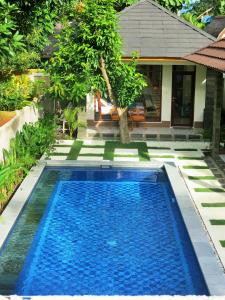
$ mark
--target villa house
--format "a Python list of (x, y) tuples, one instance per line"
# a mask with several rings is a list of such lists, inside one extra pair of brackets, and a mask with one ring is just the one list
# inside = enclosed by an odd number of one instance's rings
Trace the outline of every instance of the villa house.
[[(149, 86), (144, 90), (142, 95), (132, 109), (133, 116), (136, 110), (140, 117), (142, 113), (142, 118), (136, 119), (140, 122), (133, 122), (133, 126), (144, 127), (146, 130), (156, 128), (168, 128), (191, 129), (194, 133), (194, 129), (203, 128), (206, 93), (206, 75), (207, 67), (187, 61), (183, 58), (189, 54), (212, 43), (216, 39), (207, 33), (193, 26), (161, 6), (152, 0), (141, 0), (136, 4), (125, 9), (120, 14), (120, 32), (122, 37), (123, 47), (123, 60), (129, 62), (132, 58), (132, 53), (139, 52), (138, 68), (145, 76)], [(94, 133), (100, 131), (108, 130), (116, 127), (118, 123), (112, 112), (112, 108), (107, 101), (94, 96), (88, 95), (87, 99), (86, 116), (88, 127), (87, 131)]]

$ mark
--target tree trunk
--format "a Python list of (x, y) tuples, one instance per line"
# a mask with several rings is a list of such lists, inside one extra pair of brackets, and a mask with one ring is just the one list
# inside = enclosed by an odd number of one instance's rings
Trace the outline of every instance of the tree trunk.
[[(121, 142), (124, 144), (129, 143), (130, 141), (128, 125), (127, 112), (128, 108), (117, 108), (117, 109), (119, 117), (120, 137)], [(100, 69), (103, 77), (105, 81), (108, 93), (109, 98), (112, 104), (116, 107), (116, 103), (112, 88), (108, 75), (107, 71), (103, 57), (101, 57), (100, 60)]]
[(108, 95), (110, 100), (115, 107), (116, 107), (116, 103), (115, 98), (113, 93), (112, 88), (108, 75), (107, 71), (103, 57), (101, 57), (100, 60), (100, 68), (101, 72), (106, 84)]
[(126, 144), (128, 144), (130, 141), (129, 130), (128, 126), (128, 122), (127, 113), (128, 109), (127, 107), (125, 108), (117, 108), (119, 117), (119, 123), (120, 133), (120, 137), (121, 143)]

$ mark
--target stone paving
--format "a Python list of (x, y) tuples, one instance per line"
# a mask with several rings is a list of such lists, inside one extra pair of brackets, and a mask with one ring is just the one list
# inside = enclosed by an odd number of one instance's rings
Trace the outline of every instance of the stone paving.
[[(185, 181), (198, 212), (211, 239), (222, 263), (225, 269), (225, 190), (223, 185), (218, 179), (209, 167), (204, 158), (202, 150), (206, 150), (210, 147), (208, 143), (200, 142), (166, 142), (148, 141), (146, 143), (149, 157), (151, 161), (170, 162), (174, 162), (179, 169)], [(106, 142), (102, 140), (84, 140), (76, 160), (84, 161), (103, 161)], [(114, 161), (121, 161), (139, 162), (139, 149), (121, 148), (117, 147), (114, 152)], [(54, 160), (66, 160), (70, 149), (72, 149), (73, 141), (58, 141), (54, 148), (54, 152), (50, 155), (49, 159)]]

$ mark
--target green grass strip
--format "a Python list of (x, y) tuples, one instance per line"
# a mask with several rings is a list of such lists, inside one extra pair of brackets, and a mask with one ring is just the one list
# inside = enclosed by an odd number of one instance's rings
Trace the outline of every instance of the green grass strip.
[(221, 246), (225, 248), (225, 240), (221, 240), (220, 242)]
[[(144, 142), (132, 142), (128, 144), (122, 144), (121, 142), (117, 141), (106, 141), (105, 148), (104, 156), (104, 160), (109, 160), (113, 161), (114, 159), (114, 154), (115, 148), (124, 149), (138, 149), (138, 154), (140, 162), (141, 161), (149, 161), (150, 159), (148, 152), (147, 144)], [(132, 155), (132, 157), (136, 157), (134, 156)]]
[(215, 180), (218, 179), (214, 176), (188, 176), (188, 179), (193, 180)]
[(225, 207), (225, 202), (223, 203), (204, 203), (200, 204), (203, 206), (201, 207), (216, 208)]
[(225, 190), (221, 188), (195, 188), (194, 190), (197, 192), (216, 192), (220, 193), (225, 192)]
[(223, 219), (216, 219), (218, 220), (213, 219), (215, 220), (210, 220), (211, 225), (225, 225), (225, 220)]
[(53, 147), (66, 148), (64, 147), (68, 148), (66, 147), (72, 147), (72, 145), (59, 145), (55, 144), (57, 145), (53, 145)]
[(156, 149), (163, 150), (169, 150), (172, 148), (166, 147), (148, 147), (148, 149), (153, 149), (158, 150)]
[(172, 155), (151, 155), (150, 153), (150, 158), (176, 158)]
[(190, 157), (184, 156), (180, 156), (176, 158), (179, 158), (177, 159), (184, 160), (202, 160), (205, 158), (203, 157)]
[(176, 151), (198, 151), (198, 149), (184, 148), (181, 148), (177, 149), (173, 149)]
[(209, 167), (207, 166), (198, 166), (190, 165), (186, 165), (181, 168), (186, 169), (209, 169)]
[(79, 153), (82, 147), (83, 143), (83, 141), (75, 141), (72, 146), (70, 151), (67, 157), (67, 160), (77, 160), (77, 158), (79, 155)]

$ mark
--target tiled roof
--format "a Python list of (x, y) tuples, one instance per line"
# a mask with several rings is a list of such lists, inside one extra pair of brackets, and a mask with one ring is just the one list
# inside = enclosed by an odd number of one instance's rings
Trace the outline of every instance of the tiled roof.
[(176, 15), (170, 12), (158, 4), (151, 0), (141, 0), (136, 4), (127, 8), (120, 13), (120, 32), (122, 36), (124, 57), (128, 57), (132, 56), (132, 52), (138, 51), (141, 58), (142, 57), (155, 57), (180, 58), (201, 48), (206, 46), (216, 39), (207, 33), (193, 26)]
[(185, 56), (184, 58), (189, 61), (207, 66), (207, 67), (215, 69), (219, 71), (225, 72), (225, 39), (222, 39), (211, 44), (207, 47), (201, 49), (197, 51), (192, 54)]

